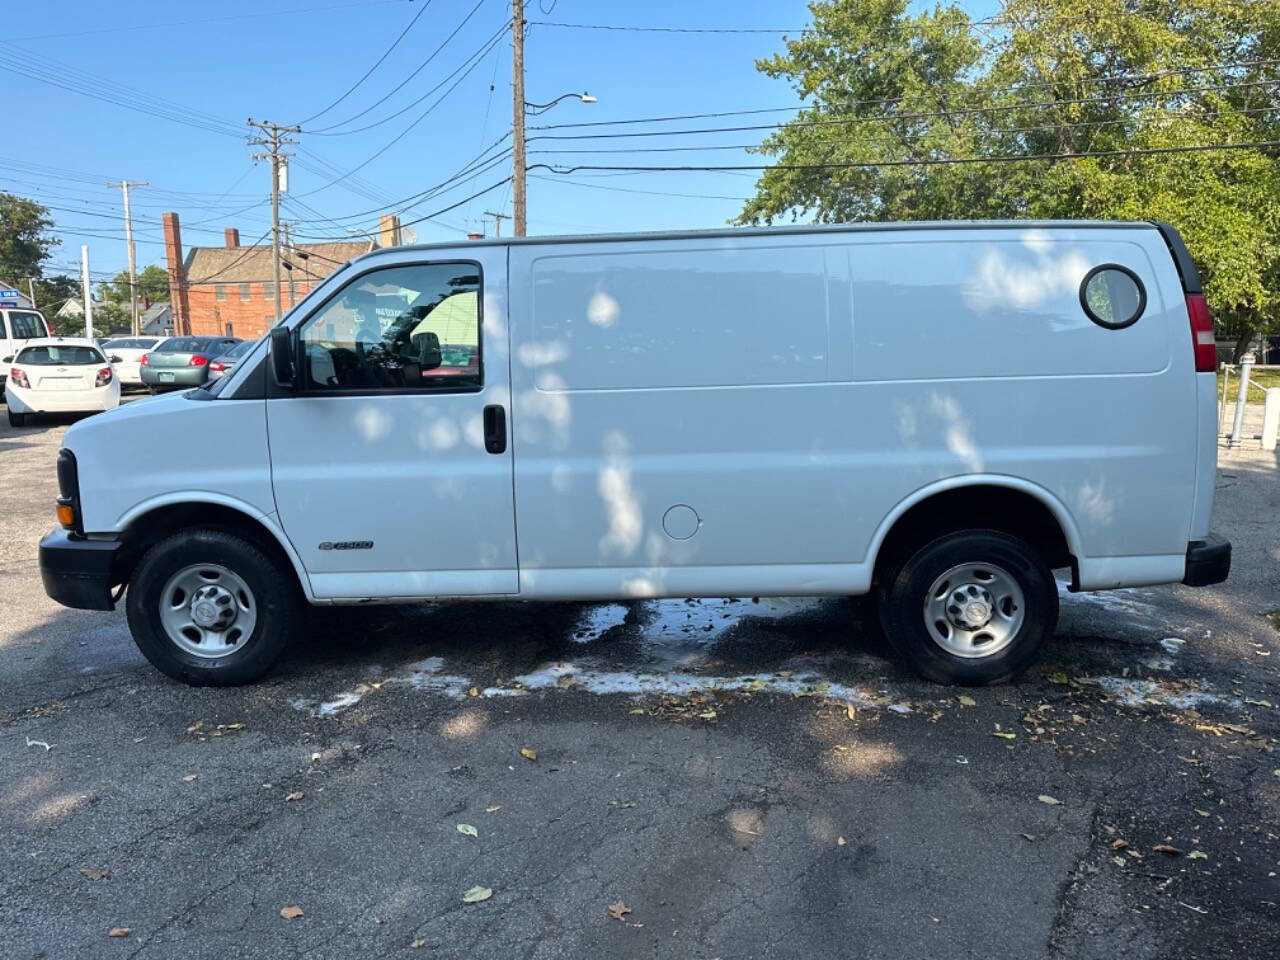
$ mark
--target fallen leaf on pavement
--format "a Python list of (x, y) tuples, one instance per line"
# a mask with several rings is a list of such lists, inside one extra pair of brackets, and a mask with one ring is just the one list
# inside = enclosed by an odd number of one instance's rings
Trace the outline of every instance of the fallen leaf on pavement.
[(1188, 859), (1199, 860), (1207, 860), (1208, 858), (1207, 854), (1200, 850), (1194, 850), (1186, 855)]
[(280, 916), (286, 920), (292, 920), (303, 916), (303, 911), (300, 906), (292, 905), (281, 907)]
[(110, 877), (110, 870), (105, 868), (85, 867), (87, 868), (81, 868), (80, 873), (88, 879), (96, 881), (106, 879)]
[(996, 730), (991, 734), (996, 737), (1008, 740), (1012, 740), (1016, 739), (1016, 733), (1007, 731)]
[(957, 699), (961, 705), (971, 707), (976, 706), (976, 700), (973, 698), (966, 695), (959, 695)]
[(1122, 838), (1117, 838), (1112, 842), (1111, 847), (1117, 850), (1126, 848), (1128, 845), (1127, 841)]
[(851, 705), (847, 705), (846, 710), (846, 714), (848, 719), (852, 720), (856, 719), (856, 711), (855, 707)]
[(1153, 851), (1173, 856), (1180, 856), (1183, 852), (1178, 848), (1168, 844), (1158, 844), (1153, 847)]
[(1049, 795), (1043, 794), (1038, 796), (1039, 802), (1049, 805), (1060, 805), (1061, 801)]
[(183, 776), (183, 782), (193, 782), (198, 778), (198, 774), (188, 774)]
[(468, 692), (468, 696), (474, 698), (479, 697), (480, 693), (479, 689), (476, 687), (471, 687)]
[(464, 903), (475, 903), (487, 900), (491, 897), (493, 892), (491, 888), (477, 885), (464, 892), (462, 899)]
[(1062, 685), (1067, 685), (1071, 682), (1064, 672), (1054, 672), (1049, 675), (1048, 678), (1051, 683)]
[(478, 832), (476, 827), (470, 824), (462, 823), (458, 823), (456, 826), (457, 831), (461, 834), (474, 838), (478, 837)]
[(625, 915), (632, 912), (630, 908), (626, 906), (623, 900), (620, 899), (608, 907), (608, 913), (612, 918), (620, 921), (624, 920)]
[(712, 710), (708, 710), (698, 714), (698, 718), (706, 720), (712, 720), (716, 719), (717, 715), (716, 711)]
[(485, 808), (485, 813), (492, 813), (496, 812), (501, 809), (501, 805), (490, 805)]
[(119, 938), (131, 936), (131, 929), (127, 927), (113, 927), (108, 931), (107, 936), (113, 938)]
[(426, 945), (426, 940), (422, 938), (414, 939), (410, 944), (411, 949), (419, 949)]
[(847, 841), (843, 836), (838, 836), (837, 841), (837, 845), (842, 847), (846, 845)]
[(1026, 840), (1030, 842), (1035, 842), (1035, 835), (1028, 833), (1022, 833), (1021, 836)]
[(303, 799), (304, 795), (303, 791), (296, 791), (289, 794), (285, 797), (285, 802), (293, 802)]
[(628, 711), (630, 715), (645, 715), (647, 712), (645, 708), (639, 707), (638, 708), (634, 708)]
[(532, 761), (536, 761), (537, 757), (536, 751), (527, 747), (522, 747), (519, 752), (522, 757)]

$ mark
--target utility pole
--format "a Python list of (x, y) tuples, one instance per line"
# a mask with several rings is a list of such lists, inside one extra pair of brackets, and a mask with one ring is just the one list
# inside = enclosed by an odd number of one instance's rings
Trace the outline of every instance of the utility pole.
[(526, 107), (524, 83), (524, 0), (512, 0), (513, 72), (513, 198), (514, 212), (513, 223), (515, 236), (522, 237), (526, 235), (527, 223), (526, 196), (526, 164), (525, 119)]
[(132, 237), (129, 193), (130, 187), (145, 187), (150, 185), (146, 182), (131, 182), (123, 179), (121, 182), (106, 185), (111, 189), (120, 188), (123, 193), (123, 204), (128, 263), (131, 311), (131, 334), (135, 337), (140, 336), (139, 316), (136, 285), (136, 271), (135, 246)]
[(499, 212), (485, 211), (483, 215), (493, 217), (495, 222), (495, 237), (501, 237), (501, 221), (505, 219), (510, 219), (511, 215)]
[(291, 154), (280, 152), (280, 146), (288, 144), (296, 144), (298, 140), (285, 138), (281, 134), (301, 132), (298, 125), (285, 126), (267, 121), (255, 121), (248, 119), (248, 125), (264, 132), (265, 138), (253, 138), (249, 140), (249, 145), (268, 147), (268, 153), (255, 153), (251, 155), (252, 160), (270, 159), (272, 176), (272, 235), (273, 257), (273, 279), (275, 294), (275, 318), (278, 323), (281, 316), (281, 274), (279, 201), (282, 164)]
[[(294, 272), (297, 267), (293, 267), (289, 271), (288, 283), (289, 293), (289, 306), (291, 310), (296, 302), (296, 288)], [(291, 229), (291, 224), (286, 223), (282, 225), (285, 239), (285, 246), (292, 258), (293, 253), (293, 249)]]
[(34, 288), (34, 278), (30, 277), (28, 278), (29, 290), (29, 297), (32, 309), (37, 309), (37, 306)]
[(84, 302), (85, 334), (87, 339), (93, 339), (92, 310), (92, 292), (90, 276), (89, 255), (89, 249), (88, 245), (82, 245), (82, 287)]

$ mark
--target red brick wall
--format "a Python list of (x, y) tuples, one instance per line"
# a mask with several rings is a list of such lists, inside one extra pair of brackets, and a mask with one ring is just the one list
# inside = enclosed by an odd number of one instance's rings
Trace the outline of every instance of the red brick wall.
[[(211, 283), (189, 286), (188, 291), (192, 335), (223, 335), (229, 322), (232, 326), (232, 335), (244, 339), (253, 339), (264, 335), (275, 319), (275, 303), (264, 295), (264, 285), (260, 283), (249, 283), (249, 300), (241, 300), (240, 284), (230, 283), (224, 285), (226, 299), (218, 301), (216, 285)], [(295, 281), (296, 299), (301, 300), (312, 288), (312, 283)], [(282, 281), (282, 306), (285, 311), (291, 306), (287, 281)]]

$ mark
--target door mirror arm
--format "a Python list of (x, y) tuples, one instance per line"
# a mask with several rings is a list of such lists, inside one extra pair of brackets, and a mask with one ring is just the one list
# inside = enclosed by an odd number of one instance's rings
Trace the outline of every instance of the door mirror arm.
[(269, 360), (273, 377), (277, 385), (289, 389), (297, 389), (300, 371), (299, 365), (298, 337), (294, 331), (286, 327), (272, 327), (269, 337)]

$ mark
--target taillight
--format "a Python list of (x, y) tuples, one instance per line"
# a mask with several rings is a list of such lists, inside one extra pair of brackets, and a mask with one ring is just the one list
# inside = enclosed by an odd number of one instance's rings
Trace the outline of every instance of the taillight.
[(149, 359), (148, 361), (149, 354), (144, 353), (139, 359), (139, 365), (149, 365)]
[(193, 355), (189, 361), (189, 366), (205, 366), (208, 362), (208, 358), (200, 355)]
[(1186, 299), (1193, 345), (1196, 372), (1215, 372), (1217, 364), (1216, 344), (1214, 336), (1212, 317), (1206, 300), (1203, 294), (1187, 294)]
[(29, 388), (29, 382), (25, 372), (21, 369), (15, 367), (11, 367), (9, 376), (17, 386), (24, 388)]
[(215, 361), (210, 364), (210, 371), (217, 372), (223, 372), (226, 368), (225, 364)]
[(112, 369), (108, 366), (100, 369), (97, 373), (95, 381), (95, 387), (103, 387), (110, 383), (112, 379)]

